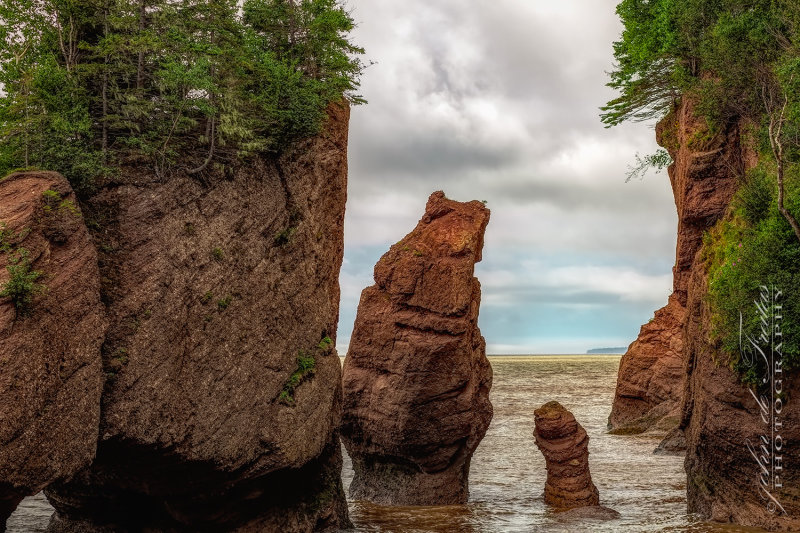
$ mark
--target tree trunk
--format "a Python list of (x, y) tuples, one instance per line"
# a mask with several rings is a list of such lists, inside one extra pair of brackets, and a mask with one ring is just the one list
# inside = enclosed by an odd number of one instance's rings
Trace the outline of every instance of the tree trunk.
[(799, 242), (800, 240), (800, 225), (793, 215), (785, 208), (784, 203), (785, 192), (784, 181), (784, 164), (782, 156), (782, 148), (780, 151), (781, 155), (781, 159), (778, 160), (778, 205), (779, 211), (791, 226)]
[(794, 216), (784, 206), (785, 188), (784, 182), (785, 174), (783, 127), (786, 120), (786, 112), (788, 105), (788, 96), (784, 96), (783, 106), (776, 118), (774, 103), (775, 100), (774, 93), (767, 91), (766, 84), (762, 86), (762, 95), (765, 107), (769, 115), (770, 120), (768, 128), (769, 139), (772, 151), (777, 164), (778, 208), (781, 215), (785, 218), (792, 228), (799, 242), (800, 240), (800, 225)]
[[(137, 92), (141, 92), (144, 87), (144, 64), (145, 52), (141, 44), (138, 55), (136, 86)], [(139, 33), (140, 39), (146, 27), (146, 5), (145, 0), (140, 0), (139, 9)]]
[[(102, 87), (102, 151), (104, 165), (107, 161), (108, 139), (108, 100), (107, 96), (108, 80), (108, 70), (109, 60), (107, 52), (104, 56), (104, 65)], [(104, 15), (104, 37), (107, 38), (109, 33), (108, 20), (108, 4), (106, 3)]]
[(295, 45), (296, 41), (297, 24), (296, 19), (296, 0), (288, 0), (289, 10), (289, 32), (288, 39), (289, 43), (292, 47)]
[(200, 166), (193, 169), (187, 170), (188, 174), (196, 174), (206, 169), (211, 162), (214, 156), (215, 150), (215, 137), (216, 125), (215, 116), (211, 116), (211, 126), (210, 147), (208, 155), (204, 162)]

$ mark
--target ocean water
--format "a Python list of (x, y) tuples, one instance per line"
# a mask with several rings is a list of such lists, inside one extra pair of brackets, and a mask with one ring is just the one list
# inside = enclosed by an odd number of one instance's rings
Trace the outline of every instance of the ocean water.
[[(403, 508), (384, 507), (360, 502), (350, 502), (351, 518), (359, 532), (442, 532), (486, 533), (501, 532), (607, 533), (637, 532), (743, 532), (760, 530), (703, 523), (699, 518), (687, 515), (683, 458), (652, 455), (660, 439), (646, 436), (615, 436), (607, 434), (606, 424), (613, 399), (620, 356), (593, 355), (589, 356), (490, 356), (495, 378), (490, 394), (495, 414), (487, 434), (473, 456), (470, 477), (470, 503), (462, 506)], [(546, 476), (544, 459), (533, 441), (534, 410), (552, 399), (558, 401), (573, 413), (589, 434), (590, 469), (594, 483), (598, 487), (602, 504), (619, 512), (621, 518), (611, 521), (569, 521), (549, 509), (542, 498)], [(353, 477), (349, 459), (345, 457), (344, 481), (346, 489)]]
[[(489, 358), (495, 371), (491, 397), (494, 407), (494, 418), (486, 436), (473, 456), (470, 478), (470, 503), (460, 506), (428, 507), (384, 507), (361, 502), (349, 502), (351, 518), (357, 532), (440, 533), (546, 532), (563, 533), (672, 532), (743, 532), (760, 530), (710, 524), (686, 513), (685, 480), (682, 457), (658, 456), (651, 454), (659, 439), (646, 436), (614, 436), (606, 434), (606, 422), (613, 398), (620, 356), (498, 356)], [(599, 490), (602, 504), (619, 512), (621, 517), (612, 521), (571, 520), (551, 511), (542, 499), (546, 476), (545, 463), (533, 440), (534, 410), (550, 400), (556, 400), (572, 411), (589, 435), (590, 467), (593, 480)], [(52, 510), (40, 494), (25, 500), (9, 521), (8, 533), (31, 533), (44, 532)], [(346, 489), (354, 476), (349, 459), (345, 456), (343, 478)]]

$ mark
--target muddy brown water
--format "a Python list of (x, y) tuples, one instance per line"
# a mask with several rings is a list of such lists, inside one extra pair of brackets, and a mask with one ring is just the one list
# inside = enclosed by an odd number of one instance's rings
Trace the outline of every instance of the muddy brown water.
[[(685, 480), (682, 457), (654, 456), (652, 451), (658, 443), (658, 438), (643, 436), (614, 436), (606, 434), (606, 423), (614, 392), (620, 356), (496, 356), (490, 358), (495, 373), (491, 397), (494, 407), (494, 417), (489, 431), (473, 457), (470, 478), (470, 503), (460, 506), (404, 508), (378, 506), (361, 502), (350, 502), (350, 513), (357, 532), (448, 533), (539, 532), (569, 533), (664, 532), (746, 532), (758, 530), (706, 523), (686, 513)], [(542, 493), (546, 476), (544, 459), (533, 443), (533, 410), (550, 400), (557, 400), (573, 412), (590, 436), (590, 466), (593, 479), (599, 490), (602, 504), (618, 511), (621, 517), (612, 521), (571, 520), (551, 511), (543, 501)], [(52, 510), (43, 497), (39, 495), (24, 501), (9, 521), (8, 533), (44, 533)], [(353, 476), (349, 459), (345, 455), (344, 482), (346, 489)]]

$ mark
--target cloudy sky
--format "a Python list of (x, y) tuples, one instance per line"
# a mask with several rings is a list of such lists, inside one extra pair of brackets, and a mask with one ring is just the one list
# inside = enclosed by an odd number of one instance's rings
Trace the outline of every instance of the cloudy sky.
[(488, 2), (454, 0), (348, 0), (358, 25), (353, 40), (367, 49), (367, 59), (377, 62), (363, 74), (362, 92), (370, 104), (353, 109), (351, 125), (349, 195), (346, 219), (339, 348), (345, 354), (361, 290), (372, 283), (373, 266), (390, 245), (411, 231), (422, 214), (429, 193), (440, 189), (456, 200), (486, 200), (492, 212), (482, 260), (475, 270), (484, 290), (479, 323), (490, 353), (583, 353), (590, 348), (627, 345), (670, 294), (676, 223), (675, 209), (666, 174), (651, 174), (641, 181), (625, 182), (626, 171), (637, 153), (648, 154), (656, 149), (652, 124), (633, 124), (606, 130), (598, 119), (598, 108), (614, 94), (604, 86), (613, 63), (611, 45), (622, 29), (613, 10), (618, 0), (495, 0)]

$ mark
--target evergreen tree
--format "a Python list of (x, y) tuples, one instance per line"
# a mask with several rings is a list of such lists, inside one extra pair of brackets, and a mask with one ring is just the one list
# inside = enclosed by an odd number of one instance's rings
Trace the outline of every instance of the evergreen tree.
[(335, 0), (247, 0), (242, 7), (235, 0), (141, 0), (131, 3), (115, 0), (0, 0), (0, 80), (5, 94), (0, 97), (0, 175), (18, 167), (37, 167), (62, 171), (79, 191), (89, 191), (98, 179), (130, 166), (151, 165), (156, 173), (183, 171), (195, 174), (234, 164), (254, 154), (277, 152), (298, 138), (319, 132), (329, 103), (344, 98), (358, 104), (363, 101), (354, 94), (362, 68), (357, 56), (364, 52), (346, 40), (354, 22)]

